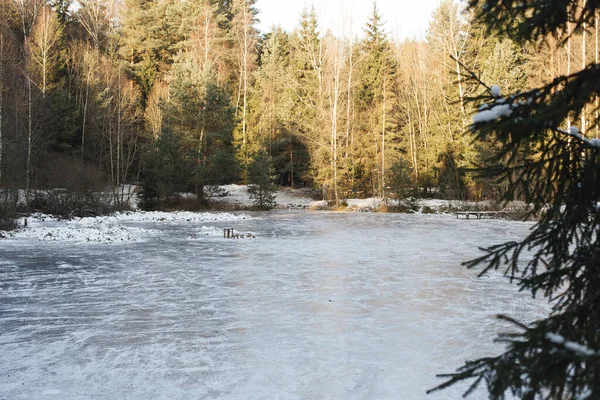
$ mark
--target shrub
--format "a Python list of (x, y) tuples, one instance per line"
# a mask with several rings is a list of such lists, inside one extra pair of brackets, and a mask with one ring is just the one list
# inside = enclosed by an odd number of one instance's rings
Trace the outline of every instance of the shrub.
[(8, 231), (16, 229), (18, 225), (17, 221), (16, 204), (16, 196), (14, 196), (14, 192), (4, 189), (6, 190), (0, 190), (0, 231)]

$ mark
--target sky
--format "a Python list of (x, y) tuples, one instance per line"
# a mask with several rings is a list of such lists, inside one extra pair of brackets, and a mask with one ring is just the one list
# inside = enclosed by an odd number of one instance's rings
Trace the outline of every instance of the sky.
[[(258, 26), (261, 32), (268, 32), (273, 25), (280, 25), (284, 30), (291, 31), (297, 26), (302, 9), (314, 5), (317, 11), (321, 32), (331, 29), (336, 35), (348, 35), (351, 31), (353, 36), (361, 36), (368, 16), (372, 14), (373, 0), (258, 0), (255, 5), (260, 11), (258, 17), (260, 21)], [(424, 39), (431, 15), (440, 0), (377, 0), (377, 5), (385, 25), (386, 31), (395, 38), (403, 40), (409, 38)]]

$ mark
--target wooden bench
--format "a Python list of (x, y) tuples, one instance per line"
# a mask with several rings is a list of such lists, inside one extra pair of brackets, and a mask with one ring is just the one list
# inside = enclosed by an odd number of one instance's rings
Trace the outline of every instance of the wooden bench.
[(510, 212), (502, 211), (457, 211), (456, 214), (458, 220), (460, 217), (464, 217), (469, 220), (471, 216), (477, 219), (487, 219), (496, 217), (501, 216), (507, 216)]

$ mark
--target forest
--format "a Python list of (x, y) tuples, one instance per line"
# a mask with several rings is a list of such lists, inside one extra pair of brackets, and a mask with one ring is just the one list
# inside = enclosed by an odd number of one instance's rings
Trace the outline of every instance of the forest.
[[(416, 193), (452, 199), (501, 198), (508, 182), (489, 179), (477, 173), (499, 149), (494, 140), (475, 140), (470, 128), (477, 98), (489, 95), (491, 85), (497, 85), (505, 94), (523, 91), (598, 62), (598, 24), (572, 27), (539, 43), (518, 44), (508, 37), (489, 34), (457, 0), (442, 0), (432, 16), (425, 39), (399, 41), (383, 29), (385, 17), (374, 2), (367, 24), (344, 36), (322, 31), (314, 8), (303, 10), (293, 33), (275, 27), (263, 34), (256, 27), (261, 14), (252, 0), (0, 0), (0, 182), (0, 189), (62, 189), (76, 192), (110, 190), (116, 204), (124, 201), (124, 184), (140, 185), (145, 206), (153, 207), (181, 192), (194, 193), (199, 203), (205, 203), (219, 184), (269, 182), (293, 187), (306, 186), (321, 189), (327, 199), (338, 203), (346, 197), (400, 197)], [(598, 138), (598, 128), (587, 121), (597, 121), (598, 99), (593, 107), (584, 110), (578, 121), (564, 121), (565, 126), (575, 123), (584, 133)]]

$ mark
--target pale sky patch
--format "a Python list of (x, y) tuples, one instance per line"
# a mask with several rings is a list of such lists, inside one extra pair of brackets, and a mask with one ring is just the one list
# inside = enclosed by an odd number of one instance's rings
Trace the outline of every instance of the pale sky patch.
[[(258, 16), (260, 20), (259, 29), (263, 32), (269, 32), (272, 26), (277, 25), (290, 32), (298, 25), (302, 8), (308, 8), (314, 4), (318, 17), (320, 30), (323, 34), (327, 29), (331, 29), (336, 35), (343, 36), (362, 36), (363, 30), (368, 17), (372, 14), (373, 0), (258, 0), (256, 6), (260, 11)], [(440, 0), (378, 0), (377, 5), (385, 25), (386, 32), (396, 39), (404, 39), (411, 38), (424, 39), (433, 10), (439, 5)]]

